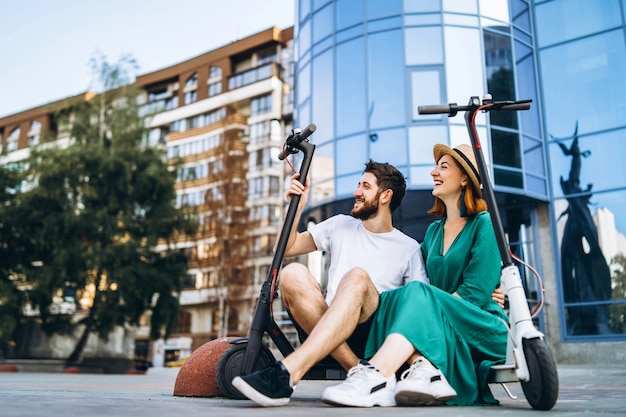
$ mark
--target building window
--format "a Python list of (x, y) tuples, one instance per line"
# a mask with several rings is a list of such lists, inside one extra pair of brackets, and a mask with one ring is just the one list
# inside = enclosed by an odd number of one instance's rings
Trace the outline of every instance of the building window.
[(263, 96), (258, 97), (251, 100), (251, 108), (250, 115), (253, 116), (271, 112), (272, 108), (272, 94), (268, 94)]
[(192, 89), (196, 89), (197, 88), (197, 84), (198, 78), (197, 73), (192, 74), (187, 80), (185, 84), (185, 91)]
[(221, 316), (220, 311), (217, 309), (213, 311), (212, 318), (212, 331), (216, 333), (218, 332), (221, 326), (220, 327), (220, 322)]
[(259, 123), (251, 124), (249, 130), (249, 136), (250, 144), (255, 144), (264, 142), (270, 138), (270, 121), (267, 120)]
[(176, 331), (176, 333), (191, 333), (191, 324), (192, 318), (191, 313), (184, 311), (184, 310), (179, 313), (177, 326)]
[(184, 91), (184, 104), (189, 104), (195, 102), (197, 99), (197, 93), (198, 77), (197, 73), (192, 74), (187, 80), (185, 84)]
[(215, 66), (211, 66), (209, 70), (209, 78), (207, 83), (208, 85), (208, 96), (211, 97), (220, 94), (222, 91), (222, 68)]
[(148, 102), (156, 102), (164, 99), (167, 98), (168, 94), (166, 86), (161, 88), (148, 92)]
[(258, 52), (257, 55), (258, 60), (257, 61), (257, 66), (260, 66), (267, 63), (274, 62), (277, 60), (276, 46), (270, 46)]
[(222, 82), (220, 81), (209, 84), (208, 89), (208, 93), (209, 97), (211, 97), (220, 94), (222, 91)]
[(39, 144), (40, 140), (40, 135), (42, 126), (40, 122), (36, 121), (32, 121), (31, 124), (30, 129), (28, 133), (28, 138), (29, 146), (35, 146)]
[(222, 76), (222, 69), (219, 67), (215, 66), (211, 66), (209, 72), (209, 77), (210, 79), (217, 78), (221, 78)]
[(173, 96), (166, 99), (165, 102), (165, 110), (170, 110), (174, 109), (178, 107), (178, 91), (174, 91)]
[(7, 138), (7, 152), (11, 152), (16, 150), (18, 149), (18, 145), (20, 133), (20, 128), (18, 127), (14, 129), (13, 129)]
[(184, 97), (184, 104), (190, 104), (196, 101), (197, 95), (196, 91), (195, 90), (193, 91), (185, 92)]
[(239, 322), (239, 314), (237, 309), (231, 308), (229, 313), (228, 322), (228, 330), (231, 331), (236, 331), (238, 330)]

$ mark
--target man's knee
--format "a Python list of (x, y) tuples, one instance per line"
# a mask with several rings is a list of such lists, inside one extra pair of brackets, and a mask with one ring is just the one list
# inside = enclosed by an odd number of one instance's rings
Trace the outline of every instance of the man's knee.
[(342, 287), (348, 288), (352, 291), (367, 291), (374, 287), (373, 283), (368, 273), (364, 269), (356, 267), (349, 270), (343, 277), (339, 285), (338, 291), (342, 289)]
[(308, 278), (309, 272), (307, 268), (303, 265), (299, 263), (292, 263), (283, 267), (280, 273), (280, 286), (282, 290), (290, 292), (295, 289), (301, 288), (307, 285)]
[(280, 288), (283, 299), (296, 299), (304, 294), (310, 294), (313, 292), (320, 292), (319, 284), (313, 279), (307, 267), (299, 263), (291, 263), (282, 268), (280, 275)]

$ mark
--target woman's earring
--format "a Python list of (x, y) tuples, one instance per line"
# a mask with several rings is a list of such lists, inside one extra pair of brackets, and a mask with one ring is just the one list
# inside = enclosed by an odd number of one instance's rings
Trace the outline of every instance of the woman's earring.
[(463, 186), (462, 189), (461, 193), (460, 210), (460, 216), (462, 217), (466, 217), (467, 215), (467, 208), (465, 202), (466, 186)]

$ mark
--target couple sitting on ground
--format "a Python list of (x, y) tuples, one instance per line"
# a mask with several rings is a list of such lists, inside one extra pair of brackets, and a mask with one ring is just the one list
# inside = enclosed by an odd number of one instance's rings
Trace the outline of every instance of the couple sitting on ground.
[[(306, 266), (296, 263), (287, 264), (280, 273), (281, 297), (296, 326), (308, 336), (293, 353), (268, 368), (234, 379), (232, 383), (242, 394), (262, 406), (275, 406), (287, 404), (294, 387), (315, 364), (330, 354), (349, 372), (342, 384), (327, 387), (321, 399), (328, 404), (363, 407), (405, 405), (472, 404), (498, 404), (487, 386), (487, 375), (492, 364), (505, 362), (507, 330), (502, 321), (507, 319), (502, 307), (504, 296), (498, 289), (501, 262), (491, 220), (482, 196), (480, 176), (472, 148), (468, 145), (461, 145), (453, 149), (439, 143), (433, 148), (436, 165), (432, 171), (434, 204), (429, 213), (443, 217), (430, 225), (421, 244), (393, 227), (391, 214), (401, 203), (406, 191), (406, 182), (400, 171), (386, 163), (368, 162), (354, 195), (355, 202), (350, 215), (336, 215), (299, 234), (293, 227), (285, 253), (288, 258), (321, 249), (332, 254), (326, 298)], [(298, 223), (308, 197), (308, 184), (302, 185), (295, 174), (286, 196), (301, 195), (294, 224)], [(396, 374), (405, 364), (410, 364), (397, 382)]]

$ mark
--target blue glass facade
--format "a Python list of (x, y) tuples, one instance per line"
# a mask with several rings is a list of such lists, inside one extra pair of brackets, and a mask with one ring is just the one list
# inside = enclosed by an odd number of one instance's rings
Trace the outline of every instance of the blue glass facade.
[[(311, 217), (319, 220), (347, 207), (367, 159), (391, 162), (406, 175), (410, 191), (397, 216), (396, 225), (419, 240), (432, 218), (425, 214), (431, 203), (432, 145), (438, 142), (452, 146), (469, 141), (462, 116), (417, 115), (417, 106), (426, 104), (467, 103), (470, 97), (489, 93), (497, 100), (533, 99), (530, 111), (494, 113), (477, 117), (477, 126), (505, 225), (513, 250), (553, 279), (559, 319), (553, 323), (563, 340), (626, 340), (624, 280), (626, 245), (626, 220), (619, 215), (626, 201), (626, 169), (621, 161), (625, 157), (626, 89), (625, 0), (560, 0), (542, 1), (508, 0), (298, 0), (294, 36), (296, 67), (296, 125), (316, 124), (318, 128), (313, 138), (317, 146), (312, 176)], [(599, 285), (593, 272), (603, 260), (608, 272)], [(534, 299), (541, 290), (536, 282), (528, 281), (528, 299)], [(573, 134), (576, 127), (580, 151), (576, 159)], [(587, 258), (589, 265), (567, 261)], [(578, 217), (582, 226), (587, 232), (576, 232)], [(582, 211), (574, 216), (574, 205)], [(579, 278), (588, 269), (586, 280)]]
[[(625, 12), (626, 2), (619, 0), (597, 2), (590, 0), (536, 1), (534, 5), (539, 72), (545, 114), (544, 118), (550, 168), (553, 229), (560, 293), (562, 333), (566, 339), (575, 340), (621, 338), (624, 334), (625, 293), (624, 288), (624, 265), (626, 222), (623, 215), (626, 204), (626, 168), (622, 162), (626, 154), (626, 83), (623, 76), (626, 72)], [(595, 229), (587, 227), (591, 219), (580, 220), (591, 213)], [(580, 257), (588, 260), (588, 265), (580, 265)]]

